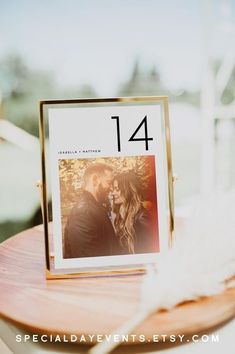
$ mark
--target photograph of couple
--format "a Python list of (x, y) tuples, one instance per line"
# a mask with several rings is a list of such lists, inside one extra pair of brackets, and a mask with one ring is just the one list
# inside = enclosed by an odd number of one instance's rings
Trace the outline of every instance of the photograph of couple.
[(155, 156), (136, 156), (132, 157), (116, 157), (106, 158), (59, 160), (61, 205), (63, 240), (63, 259), (74, 258), (108, 256), (153, 253), (159, 251), (156, 185), (155, 166)]

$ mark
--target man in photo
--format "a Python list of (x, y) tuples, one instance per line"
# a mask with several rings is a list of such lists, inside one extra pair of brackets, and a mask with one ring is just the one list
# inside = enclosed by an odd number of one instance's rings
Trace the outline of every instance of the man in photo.
[(71, 211), (65, 227), (64, 238), (64, 258), (92, 257), (114, 255), (118, 247), (118, 242), (111, 222), (108, 216), (107, 210), (105, 209), (104, 205), (108, 198), (108, 195), (112, 186), (113, 178), (113, 169), (108, 165), (99, 163), (95, 163), (88, 166), (84, 174), (84, 185), (78, 196), (77, 202)]

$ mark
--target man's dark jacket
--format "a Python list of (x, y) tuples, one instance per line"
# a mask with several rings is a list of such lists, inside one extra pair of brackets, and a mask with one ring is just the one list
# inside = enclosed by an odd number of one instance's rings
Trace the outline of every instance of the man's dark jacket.
[(96, 201), (92, 194), (86, 191), (82, 191), (79, 196), (76, 204), (69, 215), (65, 229), (64, 238), (64, 258), (92, 257), (113, 255), (117, 254), (118, 242), (111, 222), (104, 207)]

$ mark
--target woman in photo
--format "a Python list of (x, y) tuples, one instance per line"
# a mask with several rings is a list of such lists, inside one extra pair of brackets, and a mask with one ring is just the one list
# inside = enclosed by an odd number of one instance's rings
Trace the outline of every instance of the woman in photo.
[(156, 251), (156, 235), (153, 233), (155, 228), (153, 224), (152, 216), (148, 210), (144, 208), (141, 193), (140, 183), (136, 176), (133, 172), (126, 172), (115, 176), (113, 184), (112, 196), (113, 198), (113, 211), (115, 215), (114, 224), (115, 229), (120, 245), (120, 254), (124, 254), (147, 253)]

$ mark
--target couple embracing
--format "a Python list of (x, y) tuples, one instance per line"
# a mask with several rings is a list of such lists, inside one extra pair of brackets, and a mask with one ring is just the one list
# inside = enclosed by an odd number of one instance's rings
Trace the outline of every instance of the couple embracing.
[(144, 206), (142, 198), (138, 179), (133, 172), (127, 172), (116, 174), (112, 167), (106, 164), (94, 163), (87, 167), (83, 179), (83, 188), (79, 191), (76, 204), (71, 211), (68, 217), (64, 233), (64, 258), (73, 258), (122, 255), (146, 253), (155, 252), (154, 231), (153, 220), (149, 211)]

